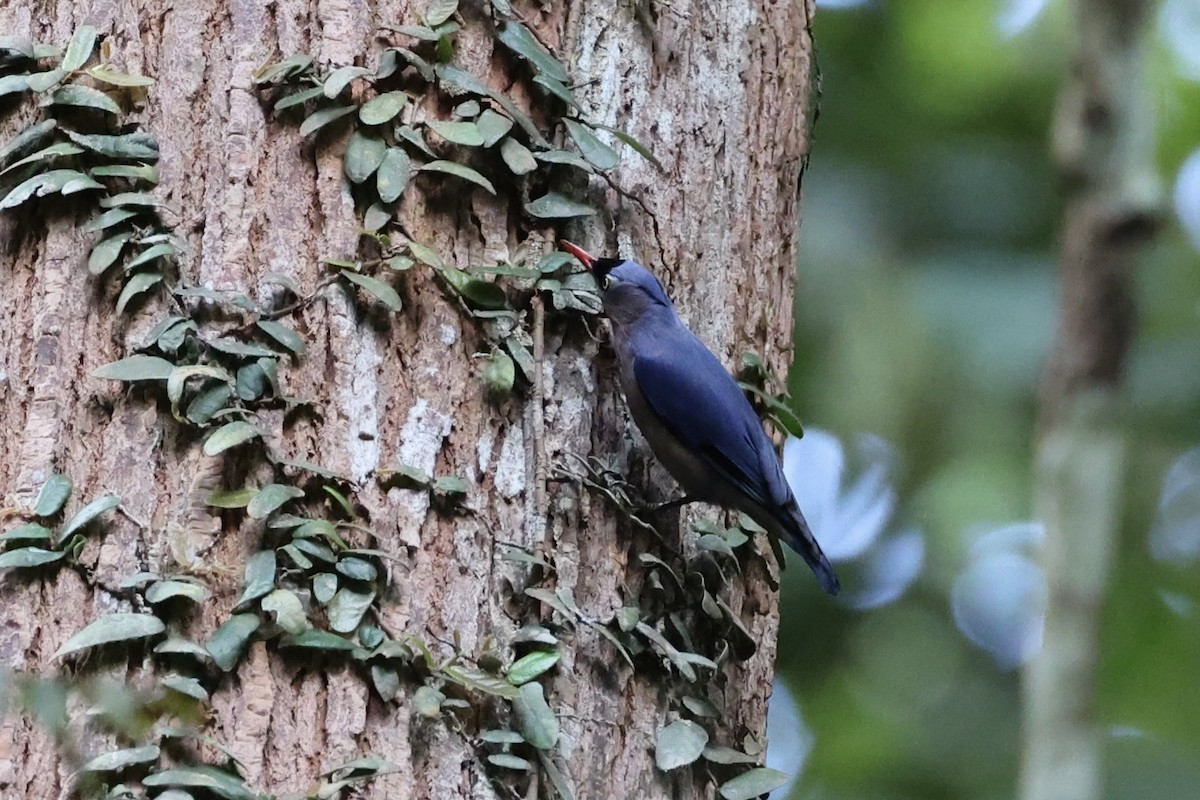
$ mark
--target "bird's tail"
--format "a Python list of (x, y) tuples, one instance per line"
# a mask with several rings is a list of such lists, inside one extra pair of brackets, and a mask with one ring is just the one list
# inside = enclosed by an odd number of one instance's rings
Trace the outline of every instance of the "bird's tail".
[(814, 573), (823, 590), (831, 596), (836, 596), (840, 590), (840, 583), (833, 568), (817, 542), (808, 524), (798, 506), (794, 502), (789, 508), (785, 508), (779, 516), (780, 530), (780, 537), (793, 550), (800, 555)]

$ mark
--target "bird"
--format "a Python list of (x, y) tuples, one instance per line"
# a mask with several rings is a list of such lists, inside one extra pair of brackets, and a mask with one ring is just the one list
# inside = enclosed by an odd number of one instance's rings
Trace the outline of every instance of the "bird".
[(655, 455), (685, 491), (684, 501), (696, 500), (745, 512), (766, 531), (787, 544), (805, 560), (825, 592), (836, 596), (840, 583), (809, 526), (786, 479), (777, 454), (749, 400), (719, 360), (682, 321), (661, 282), (644, 266), (631, 260), (593, 256), (577, 245), (562, 239), (559, 244), (592, 274), (600, 287), (604, 313), (610, 321), (620, 383), (633, 418)]

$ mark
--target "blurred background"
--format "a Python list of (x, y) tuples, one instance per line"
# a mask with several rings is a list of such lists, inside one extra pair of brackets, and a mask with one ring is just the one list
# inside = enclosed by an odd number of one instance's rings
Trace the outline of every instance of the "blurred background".
[[(799, 776), (773, 798), (853, 800), (1017, 797), (1021, 750), (1021, 665), (1040, 650), (1047, 588), (1036, 555), (1044, 535), (1032, 507), (1038, 383), (1059, 316), (1057, 252), (1062, 195), (1049, 141), (1056, 99), (1075, 39), (1072, 9), (1065, 0), (819, 0), (815, 30), (822, 94), (812, 157), (805, 177), (791, 392), (807, 435), (789, 444), (785, 461), (816, 532), (836, 531), (828, 545), (848, 588), (836, 603), (823, 599), (803, 569), (785, 572), (779, 675), (770, 730), (772, 763)], [(1095, 698), (1104, 729), (1104, 797), (1194, 800), (1200, 796), (1200, 347), (1200, 0), (1165, 0), (1155, 8), (1147, 53), (1166, 224), (1142, 256), (1136, 280), (1140, 320), (1125, 387), (1130, 450), (1119, 546), (1103, 609)]]

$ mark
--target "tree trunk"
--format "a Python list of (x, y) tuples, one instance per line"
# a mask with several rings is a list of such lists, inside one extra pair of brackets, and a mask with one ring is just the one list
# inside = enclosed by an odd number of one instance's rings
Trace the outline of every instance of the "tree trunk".
[(1117, 544), (1122, 508), (1127, 447), (1120, 389), (1134, 332), (1133, 276), (1137, 258), (1158, 224), (1158, 181), (1154, 167), (1153, 109), (1144, 78), (1144, 39), (1154, 4), (1148, 0), (1077, 0), (1075, 11), (1079, 43), (1060, 97), (1053, 142), (1067, 188), (1061, 236), (1061, 316), (1055, 346), (1043, 380), (1041, 433), (1035, 465), (1035, 506), (1047, 532), (1043, 558), (1048, 594), (1043, 648), (1024, 668), (1022, 800), (1095, 800), (1103, 795), (1103, 755), (1105, 734), (1095, 695), (1102, 613)]
[[(500, 401), (488, 400), (478, 378), (487, 342), (430, 271), (416, 267), (401, 278), (404, 309), (388, 318), (338, 285), (294, 317), (308, 354), (279, 367), (285, 393), (316, 401), (321, 418), (268, 411), (258, 418), (276, 452), (351, 476), (372, 537), (358, 535), (352, 543), (384, 551), (392, 589), (378, 609), (386, 631), (418, 634), (441, 659), (455, 647), (473, 656), (509, 641), (520, 625), (554, 616), (520, 597), (531, 568), (503, 559), (502, 541), (547, 554), (557, 569), (544, 585), (572, 591), (582, 615), (607, 622), (622, 605), (635, 605), (645, 574), (638, 553), (676, 554), (693, 535), (671, 529), (659, 545), (577, 481), (551, 480), (570, 454), (611, 457), (638, 491), (657, 499), (674, 492), (632, 427), (604, 352), (577, 315), (545, 314), (537, 384)], [(626, 147), (612, 183), (591, 177), (586, 198), (603, 212), (575, 234), (593, 248), (637, 258), (662, 277), (685, 319), (728, 365), (749, 349), (782, 371), (790, 346), (799, 174), (807, 146), (812, 4), (801, 0), (723, 0), (706, 6), (632, 7), (612, 2), (519, 8), (530, 26), (566, 63), (589, 118), (626, 130), (655, 150), (664, 173)], [(79, 554), (80, 569), (60, 568), (39, 577), (0, 571), (0, 665), (45, 676), (67, 671), (53, 654), (71, 636), (101, 614), (142, 609), (120, 582), (140, 570), (201, 576), (213, 596), (189, 615), (186, 633), (202, 643), (234, 612), (248, 556), (262, 547), (264, 527), (240, 512), (218, 513), (204, 504), (213, 491), (270, 483), (274, 468), (239, 451), (204, 456), (202, 432), (178, 424), (151, 392), (91, 376), (94, 369), (129, 355), (170, 308), (161, 297), (124, 316), (113, 313), (118, 281), (89, 276), (84, 264), (95, 240), (74, 200), (0, 215), (0, 400), (5, 432), (0, 448), (0, 483), (10, 501), (28, 509), (52, 472), (68, 474), (76, 486), (66, 513), (109, 490), (123, 500)], [(324, 260), (357, 253), (361, 220), (342, 173), (346, 128), (305, 139), (261, 98), (250, 76), (261, 64), (305, 51), (320, 64), (376, 66), (378, 26), (416, 24), (421, 7), (393, 1), (300, 0), (96, 2), (0, 2), (0, 32), (63, 46), (82, 23), (98, 27), (114, 64), (156, 78), (136, 118), (159, 139), (162, 214), (190, 249), (178, 262), (183, 281), (267, 299), (266, 272), (284, 273), (309, 293), (328, 273)], [(307, 791), (325, 770), (370, 753), (400, 767), (363, 788), (368, 797), (502, 797), (470, 735), (412, 712), (415, 683), (403, 682), (393, 702), (383, 702), (349, 660), (307, 657), (267, 639), (253, 642), (233, 672), (208, 678), (210, 715), (204, 730), (236, 755), (249, 788), (275, 794)], [(543, 682), (562, 729), (555, 758), (577, 798), (713, 797), (713, 777), (703, 763), (664, 774), (654, 767), (655, 736), (680, 713), (675, 683), (651, 654), (638, 655), (636, 671), (590, 625), (560, 634), (562, 661)], [(545, 251), (557, 232), (521, 220), (522, 197), (415, 181), (400, 208), (404, 233), (460, 268), (502, 261), (522, 245)], [(710, 730), (714, 743), (740, 745), (745, 734), (763, 737), (779, 609), (764, 558), (746, 558), (725, 597), (759, 647), (749, 660), (729, 662), (691, 694), (707, 695), (724, 713)], [(0, 796), (47, 798), (71, 794), (76, 766), (28, 714), (0, 721)], [(464, 4), (455, 62), (497, 86), (527, 91), (526, 68), (488, 36), (481, 6)], [(464, 507), (448, 513), (426, 491), (379, 483), (376, 474), (402, 464), (467, 480)], [(124, 681), (151, 680), (163, 671), (148, 647), (99, 665)], [(29, 102), (0, 108), (0, 141), (7, 141), (35, 117)], [(113, 748), (109, 739), (85, 740), (83, 758)], [(474, 710), (463, 716), (468, 728), (496, 726)], [(544, 780), (531, 796), (553, 796)]]

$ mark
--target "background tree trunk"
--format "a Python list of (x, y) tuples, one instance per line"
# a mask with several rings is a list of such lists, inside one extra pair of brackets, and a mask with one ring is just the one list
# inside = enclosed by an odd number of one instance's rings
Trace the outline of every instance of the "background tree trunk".
[[(477, 377), (483, 340), (429, 274), (414, 270), (405, 275), (405, 309), (390, 320), (361, 311), (340, 291), (307, 309), (297, 320), (309, 353), (281, 375), (289, 393), (318, 401), (324, 422), (264, 419), (280, 452), (354, 476), (379, 548), (391, 555), (393, 594), (382, 608), (387, 627), (479, 652), (488, 636), (504, 642), (521, 623), (505, 613), (506, 592), (523, 584), (524, 566), (501, 560), (497, 541), (512, 542), (554, 554), (557, 586), (570, 588), (584, 613), (607, 620), (642, 578), (636, 555), (647, 543), (598, 498), (571, 483), (546, 483), (546, 475), (566, 453), (616, 454), (635, 484), (663, 497), (672, 489), (633, 430), (610, 369), (578, 322), (551, 316), (544, 332), (543, 403), (519, 394), (499, 405), (487, 402)], [(686, 320), (728, 365), (751, 348), (782, 371), (790, 346), (798, 176), (807, 145), (812, 5), (801, 0), (720, 0), (703, 5), (675, 4), (639, 18), (628, 3), (598, 2), (523, 9), (526, 19), (568, 66), (593, 119), (624, 128), (651, 146), (666, 168), (662, 175), (627, 148), (615, 179), (629, 197), (592, 178), (590, 199), (610, 212), (613, 225), (583, 231), (586, 245), (637, 257), (663, 278)], [(164, 311), (157, 301), (127, 318), (112, 313), (115, 284), (89, 277), (83, 265), (93, 239), (66, 201), (64, 213), (0, 215), (0, 417), (0, 485), (11, 498), (28, 505), (51, 472), (66, 472), (77, 486), (71, 507), (106, 490), (123, 497), (122, 509), (82, 552), (94, 580), (66, 568), (44, 582), (0, 574), (0, 665), (52, 675), (54, 650), (95, 616), (130, 607), (113, 588), (138, 569), (203, 574), (215, 594), (193, 617), (189, 631), (201, 642), (229, 615), (239, 595), (246, 556), (257, 548), (262, 529), (238, 516), (214, 516), (203, 504), (210, 491), (246, 484), (246, 463), (202, 455), (197, 437), (138, 391), (91, 377), (91, 370), (129, 354)], [(161, 143), (159, 198), (191, 248), (180, 269), (193, 282), (261, 297), (266, 271), (286, 273), (309, 291), (324, 274), (323, 259), (356, 252), (358, 218), (342, 178), (341, 146), (317, 147), (271, 115), (251, 84), (251, 73), (268, 60), (307, 51), (321, 64), (375, 63), (377, 25), (414, 23), (420, 9), (403, 2), (347, 0), (0, 2), (0, 30), (63, 46), (77, 25), (91, 23), (107, 36), (113, 62), (156, 78), (140, 117)], [(493, 797), (473, 749), (445, 724), (412, 715), (409, 685), (387, 705), (347, 666), (283, 654), (271, 643), (258, 642), (212, 695), (209, 731), (241, 760), (250, 787), (278, 794), (310, 788), (321, 771), (369, 752), (402, 766), (365, 789), (370, 797)], [(567, 640), (547, 697), (563, 724), (560, 761), (577, 798), (714, 795), (702, 766), (660, 774), (652, 755), (656, 732), (671, 718), (657, 676), (634, 674), (607, 642), (583, 625)], [(460, 267), (497, 261), (527, 236), (514, 222), (523, 198), (429, 191), (407, 194), (401, 215), (408, 233)], [(753, 659), (726, 667), (708, 693), (723, 710), (723, 745), (763, 731), (775, 652), (777, 598), (756, 558), (733, 588), (731, 604), (760, 647)], [(68, 792), (72, 778), (50, 735), (23, 716), (0, 721), (0, 795), (46, 799)], [(468, 480), (467, 514), (439, 515), (424, 492), (380, 488), (369, 475), (400, 463)], [(467, 19), (456, 60), (504, 87), (511, 67), (463, 4)], [(33, 114), (27, 104), (0, 119), (0, 138), (7, 141)], [(135, 658), (110, 669), (120, 677), (143, 678), (151, 664)], [(531, 244), (552, 240), (548, 229), (530, 233)]]
[(1023, 800), (1093, 800), (1102, 796), (1105, 733), (1096, 699), (1100, 623), (1119, 534), (1126, 479), (1127, 431), (1121, 388), (1135, 328), (1134, 270), (1140, 253), (1159, 223), (1158, 180), (1154, 165), (1154, 111), (1145, 79), (1145, 37), (1155, 4), (1146, 0), (1076, 0), (1075, 16), (1078, 39), (1070, 73), (1060, 94), (1053, 145), (1068, 189), (1060, 239), (1061, 315), (1055, 344), (1044, 378), (1041, 412), (1042, 429), (1035, 464), (1035, 506), (1047, 534), (1042, 560), (1048, 589), (1043, 649), (1023, 669), (1023, 751), (1020, 780)]

